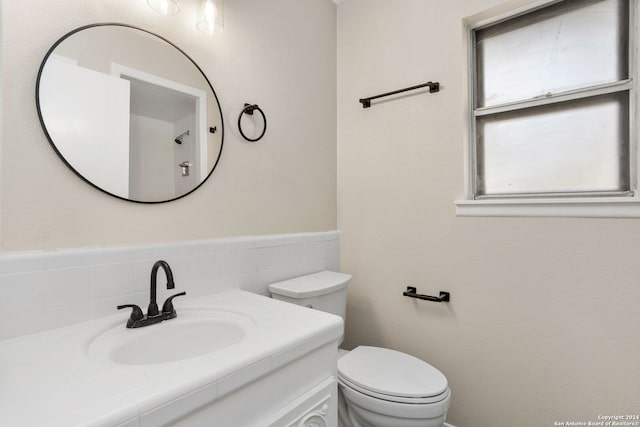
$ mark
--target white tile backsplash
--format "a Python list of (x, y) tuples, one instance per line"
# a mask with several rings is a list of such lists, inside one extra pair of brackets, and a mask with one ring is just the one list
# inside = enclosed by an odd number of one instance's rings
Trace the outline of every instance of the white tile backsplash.
[(85, 321), (117, 312), (116, 305), (137, 303), (145, 312), (149, 301), (150, 273), (155, 260), (163, 259), (170, 264), (176, 285), (174, 290), (166, 290), (164, 273), (159, 269), (157, 299), (159, 306), (171, 294), (186, 291), (188, 297), (197, 297), (237, 288), (266, 295), (270, 283), (323, 270), (339, 271), (339, 232), (327, 232), (261, 236), (247, 236), (132, 247), (79, 249), (54, 251), (11, 253), (0, 254), (0, 309), (11, 321), (0, 322), (0, 340), (43, 331)]
[(86, 304), (88, 306), (91, 300), (91, 279), (90, 268), (85, 267), (45, 272), (41, 287), (43, 305), (41, 308), (45, 310), (57, 308), (63, 308), (70, 305)]
[(91, 267), (91, 299), (98, 299), (128, 295), (132, 293), (132, 263), (116, 263), (118, 264), (99, 265)]

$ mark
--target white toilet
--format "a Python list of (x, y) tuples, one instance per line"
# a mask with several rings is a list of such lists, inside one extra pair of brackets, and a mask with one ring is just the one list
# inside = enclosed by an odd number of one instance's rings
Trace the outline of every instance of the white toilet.
[[(339, 407), (339, 427), (442, 427), (449, 407), (451, 395), (446, 377), (434, 367), (423, 361), (407, 354), (385, 348), (361, 346), (351, 351), (339, 350), (338, 359)], [(324, 271), (269, 285), (269, 288), (274, 298), (338, 315), (345, 319), (347, 293), (346, 288), (351, 276), (346, 274)]]

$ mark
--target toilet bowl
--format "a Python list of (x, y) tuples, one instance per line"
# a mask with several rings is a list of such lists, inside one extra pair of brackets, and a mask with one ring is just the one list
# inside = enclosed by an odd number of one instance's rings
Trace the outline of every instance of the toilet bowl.
[(338, 379), (340, 396), (339, 427), (442, 427), (449, 407), (451, 394), (445, 376), (427, 363), (410, 355), (385, 348), (361, 346), (346, 354), (342, 353), (338, 360)]
[[(438, 370), (426, 362), (402, 352), (378, 347), (360, 346), (351, 351), (339, 350), (337, 363), (338, 371), (339, 427), (442, 427), (449, 407), (451, 396), (446, 377)], [(347, 293), (346, 288), (351, 276), (346, 274), (325, 271), (269, 285), (273, 298), (335, 314), (345, 318)]]

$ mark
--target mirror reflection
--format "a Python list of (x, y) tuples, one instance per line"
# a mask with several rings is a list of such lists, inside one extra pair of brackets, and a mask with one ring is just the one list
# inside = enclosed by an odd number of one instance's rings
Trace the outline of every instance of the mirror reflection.
[(183, 52), (165, 39), (140, 29), (119, 24), (99, 24), (78, 29), (66, 35), (53, 46), (44, 59), (39, 72), (36, 94), (39, 114), (44, 131), (58, 154), (73, 171), (95, 187), (117, 197), (137, 202), (155, 203), (174, 200), (195, 190), (209, 177), (219, 160), (223, 143), (223, 126), (220, 105), (211, 85), (197, 65)]

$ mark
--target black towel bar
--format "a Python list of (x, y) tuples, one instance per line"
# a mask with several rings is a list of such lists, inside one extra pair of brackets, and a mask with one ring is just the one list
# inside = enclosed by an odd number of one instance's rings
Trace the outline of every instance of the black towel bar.
[(431, 301), (436, 302), (450, 302), (450, 293), (441, 290), (438, 297), (427, 295), (417, 293), (417, 287), (407, 286), (407, 291), (403, 292), (403, 296), (405, 296), (418, 299)]
[(369, 108), (371, 105), (371, 100), (377, 99), (383, 97), (389, 96), (425, 87), (429, 87), (429, 92), (432, 93), (440, 91), (440, 86), (439, 82), (433, 82), (429, 81), (429, 82), (422, 84), (390, 92), (370, 97), (359, 99), (359, 102), (362, 104), (363, 108)]

